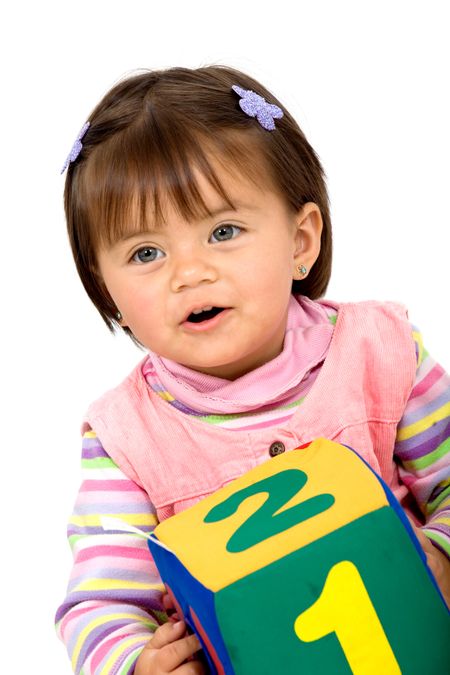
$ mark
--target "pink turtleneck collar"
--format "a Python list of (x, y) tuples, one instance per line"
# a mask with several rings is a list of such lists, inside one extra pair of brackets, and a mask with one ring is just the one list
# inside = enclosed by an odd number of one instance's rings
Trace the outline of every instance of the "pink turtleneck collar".
[[(150, 352), (150, 360), (162, 385), (174, 398), (198, 412), (222, 414), (240, 413), (258, 409), (279, 403), (292, 396), (295, 390), (310, 370), (323, 361), (326, 355), (333, 332), (333, 328), (324, 306), (303, 296), (291, 296), (288, 309), (287, 324), (283, 350), (276, 358), (235, 380), (231, 381), (196, 371)], [(147, 373), (144, 364), (143, 375)]]

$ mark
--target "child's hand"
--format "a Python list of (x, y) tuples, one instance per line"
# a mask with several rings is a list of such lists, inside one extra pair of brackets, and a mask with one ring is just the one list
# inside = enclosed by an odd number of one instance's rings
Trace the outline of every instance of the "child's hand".
[(165, 610), (170, 621), (175, 622), (180, 620), (185, 617), (179, 615), (175, 607), (174, 602), (169, 594), (170, 593), (165, 593), (162, 597), (162, 604)]
[(422, 531), (422, 530), (411, 523), (417, 537), (426, 555), (428, 565), (432, 572), (444, 598), (450, 609), (450, 560), (439, 550), (432, 544), (430, 540)]
[(203, 665), (196, 659), (188, 661), (201, 647), (199, 640), (195, 635), (186, 635), (186, 624), (182, 621), (175, 623), (169, 621), (158, 628), (141, 653), (136, 663), (134, 675), (163, 675), (167, 673), (175, 673), (179, 675), (203, 675), (205, 671)]

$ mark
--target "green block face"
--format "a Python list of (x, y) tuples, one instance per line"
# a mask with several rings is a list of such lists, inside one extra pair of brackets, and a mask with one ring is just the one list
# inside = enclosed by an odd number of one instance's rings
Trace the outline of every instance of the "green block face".
[(391, 508), (385, 507), (364, 516), (309, 545), (257, 571), (216, 593), (215, 604), (218, 621), (236, 675), (284, 673), (378, 675), (418, 675), (447, 672), (449, 654), (450, 616), (415, 548), (405, 529)]

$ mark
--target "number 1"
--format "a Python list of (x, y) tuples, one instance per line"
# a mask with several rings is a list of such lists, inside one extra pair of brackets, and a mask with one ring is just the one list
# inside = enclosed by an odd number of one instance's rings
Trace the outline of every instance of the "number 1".
[(315, 641), (331, 633), (335, 633), (351, 669), (354, 675), (401, 675), (401, 671), (356, 565), (349, 561), (342, 561), (333, 566), (329, 572), (321, 593), (316, 602), (298, 616), (294, 624), (295, 633), (301, 641), (310, 642)]

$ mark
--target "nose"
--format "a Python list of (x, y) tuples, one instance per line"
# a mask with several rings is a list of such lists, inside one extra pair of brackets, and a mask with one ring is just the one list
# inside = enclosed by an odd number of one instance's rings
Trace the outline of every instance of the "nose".
[(218, 276), (217, 270), (208, 257), (208, 252), (204, 251), (194, 255), (184, 256), (180, 256), (175, 260), (172, 261), (173, 267), (171, 282), (171, 287), (173, 292), (178, 292), (188, 288), (193, 288), (203, 284), (212, 283), (217, 280)]

